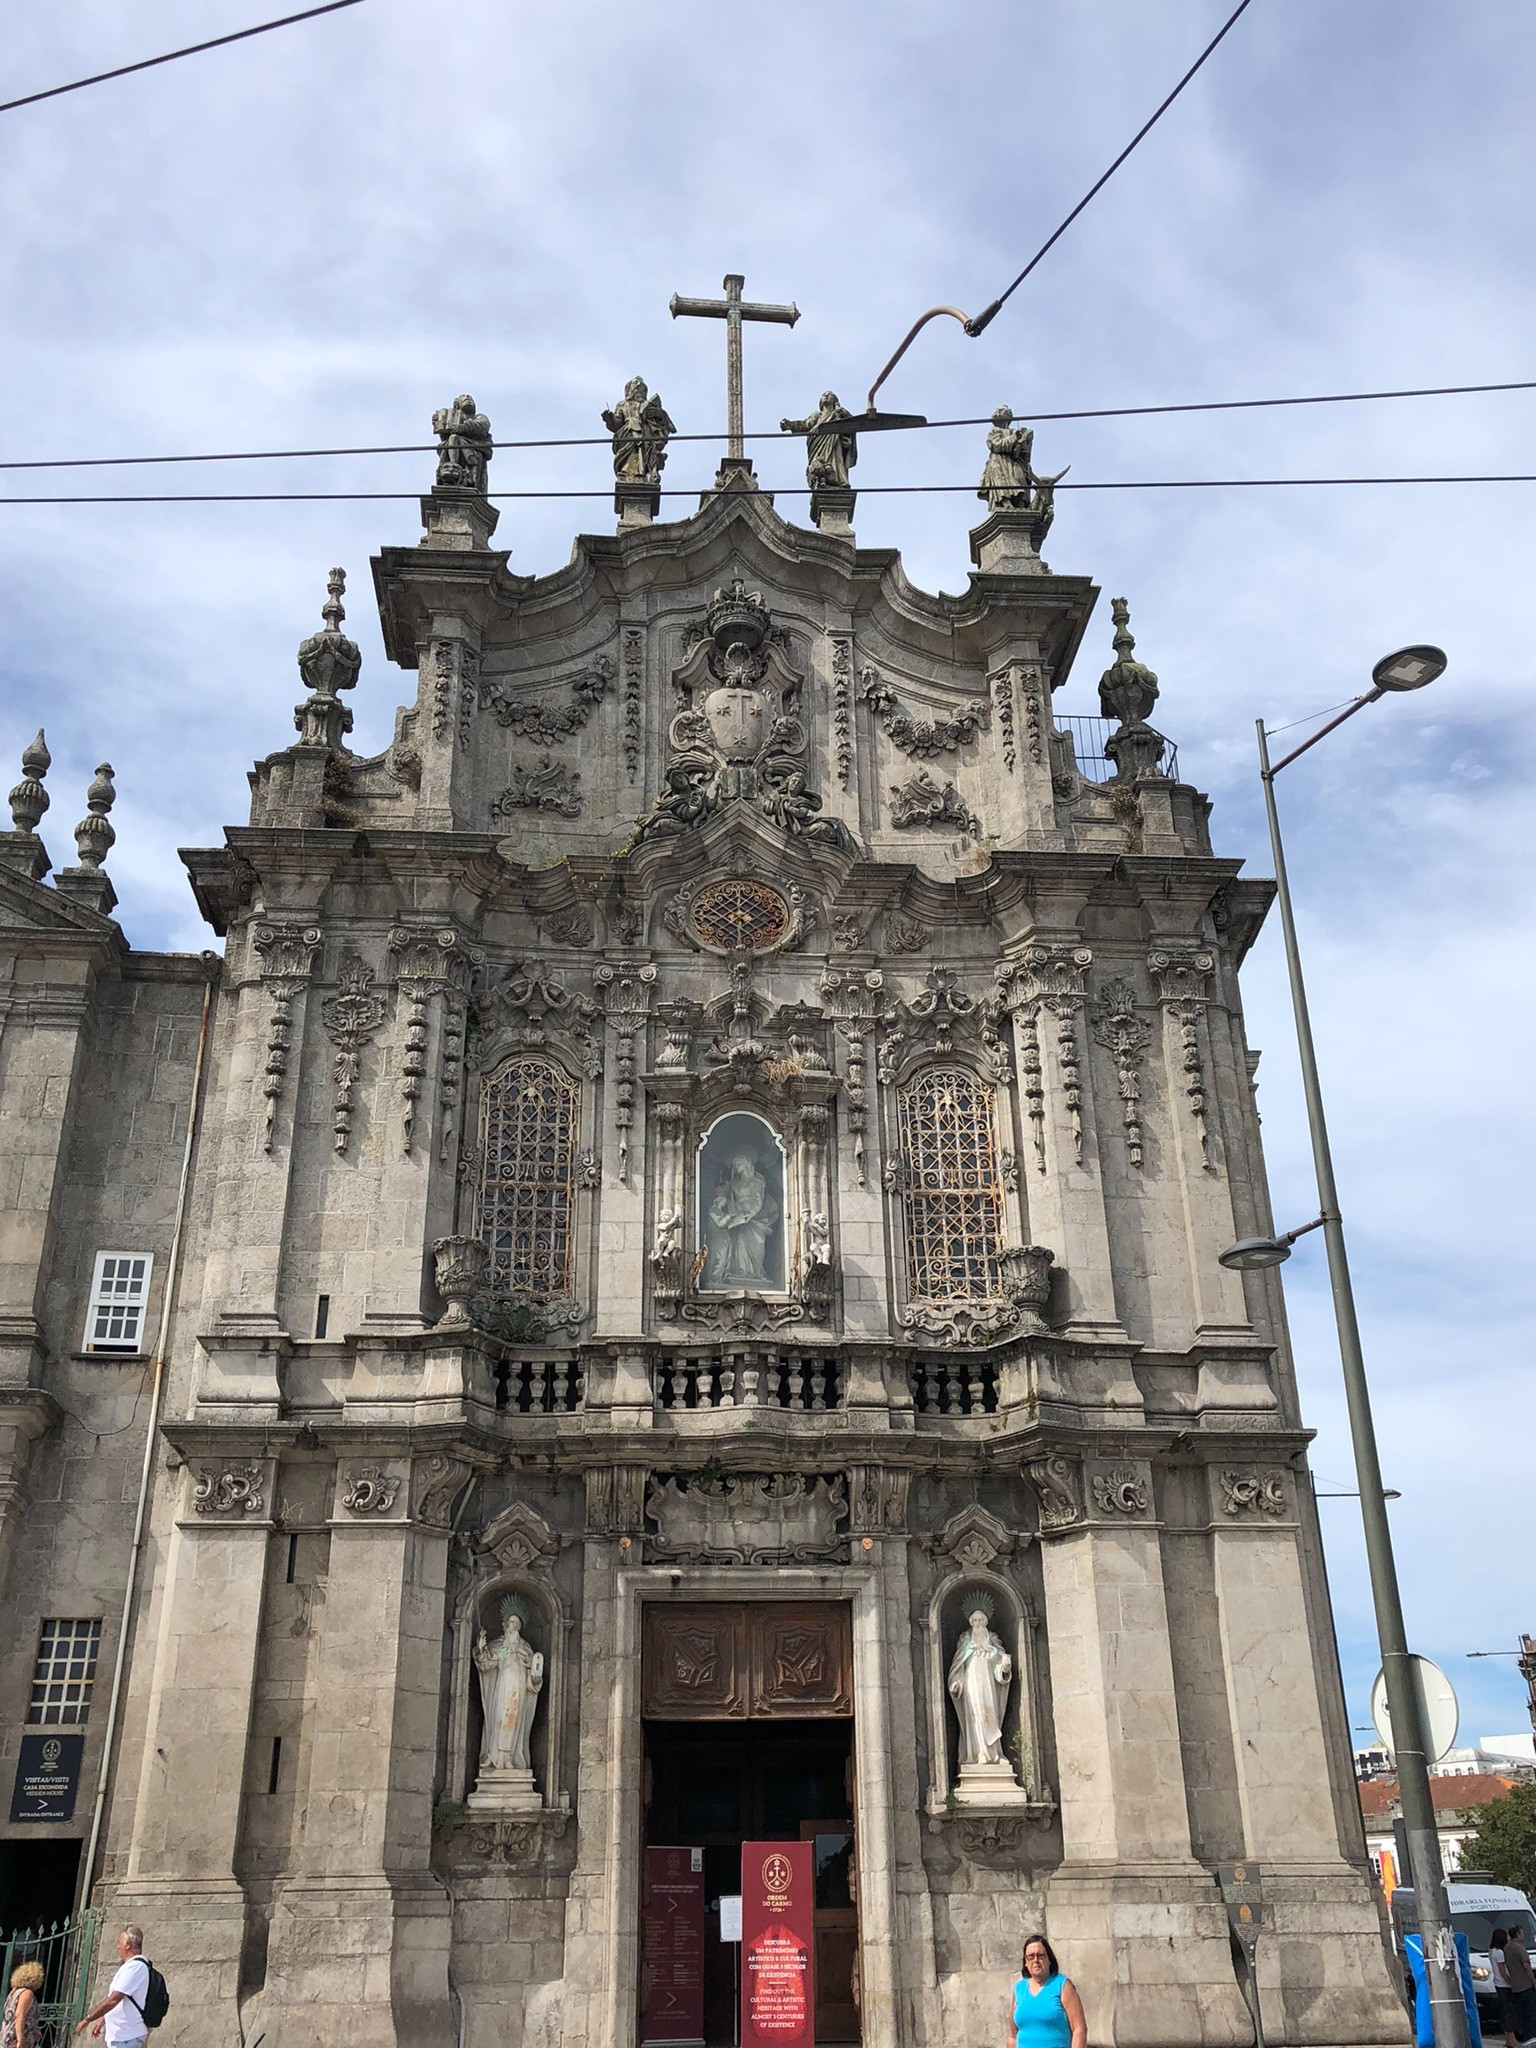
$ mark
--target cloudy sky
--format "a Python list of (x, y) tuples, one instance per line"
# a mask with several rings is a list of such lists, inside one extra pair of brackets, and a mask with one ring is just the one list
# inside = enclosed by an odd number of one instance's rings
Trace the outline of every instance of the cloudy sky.
[[(920, 309), (992, 299), (1138, 126), (1224, 18), (1229, 0), (1077, 0), (1068, 8), (940, 1), (464, 0), (450, 11), (372, 0), (347, 12), (4, 117), (6, 459), (419, 442), (434, 406), (470, 389), (502, 438), (582, 436), (638, 369), (687, 432), (723, 424), (721, 329), (667, 317), (670, 293), (711, 294), (738, 268), (751, 296), (798, 302), (801, 324), (747, 333), (747, 426), (771, 427), (831, 384), (853, 405)], [(1512, 1661), (1465, 1661), (1536, 1627), (1531, 1554), (1532, 925), (1529, 568), (1536, 487), (1517, 485), (1063, 494), (1049, 557), (1126, 597), (1187, 777), (1213, 793), (1218, 845), (1268, 872), (1252, 759), (1255, 716), (1279, 726), (1359, 693), (1377, 656), (1413, 639), (1442, 643), (1452, 668), (1434, 691), (1368, 711), (1283, 779), (1283, 797), (1336, 1147), (1413, 1641), (1454, 1677), (1467, 1739), (1527, 1725)], [(930, 328), (883, 397), (935, 417), (1435, 385), (1530, 378), (1533, 14), (1516, 0), (1257, 0), (1197, 81), (981, 340)], [(0, 772), (46, 722), (57, 861), (97, 760), (118, 769), (116, 878), (126, 932), (145, 947), (205, 944), (174, 853), (243, 818), (249, 760), (291, 740), (297, 641), (316, 626), (329, 565), (347, 566), (364, 660), (354, 745), (382, 748), (407, 678), (386, 668), (367, 598), (369, 554), (417, 535), (408, 502), (0, 508)], [(1075, 481), (1533, 470), (1534, 394), (1039, 427), (1036, 458)], [(63, 0), (9, 22), (1, 98), (261, 20), (260, 0)], [(0, 493), (177, 489), (419, 491), (431, 477), (425, 456), (4, 476)], [(1315, 1213), (1276, 932), (1266, 935), (1245, 977), (1278, 1220)], [(1286, 1272), (1320, 1487), (1353, 1485), (1321, 1251), (1307, 1239)], [(919, 584), (962, 589), (975, 503), (964, 496), (864, 496), (859, 539), (899, 547)], [(1362, 1724), (1376, 1659), (1354, 1502), (1323, 1504), (1352, 1722)], [(971, 428), (868, 442), (862, 485), (972, 481), (981, 437)], [(578, 527), (612, 522), (600, 500), (506, 504), (498, 537), (523, 573), (558, 567)], [(602, 449), (498, 454), (500, 489), (603, 489)], [(1110, 635), (1106, 601), (1060, 708), (1091, 713)], [(675, 452), (669, 483), (702, 483), (712, 452)], [(787, 449), (758, 453), (764, 483), (801, 481)]]

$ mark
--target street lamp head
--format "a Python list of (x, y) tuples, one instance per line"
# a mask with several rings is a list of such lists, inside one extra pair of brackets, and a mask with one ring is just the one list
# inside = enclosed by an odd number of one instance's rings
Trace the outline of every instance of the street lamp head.
[(1422, 688), (1437, 679), (1445, 670), (1448, 664), (1447, 657), (1441, 649), (1430, 645), (1412, 645), (1381, 659), (1371, 672), (1374, 689), (1384, 692), (1405, 692)]
[(1220, 1264), (1225, 1268), (1238, 1271), (1259, 1271), (1279, 1266), (1291, 1256), (1292, 1246), (1288, 1238), (1256, 1236), (1238, 1240), (1218, 1255)]

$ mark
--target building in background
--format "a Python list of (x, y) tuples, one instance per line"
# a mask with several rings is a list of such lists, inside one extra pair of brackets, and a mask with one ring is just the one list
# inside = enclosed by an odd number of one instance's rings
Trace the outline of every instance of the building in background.
[[(934, 596), (852, 538), (851, 443), (834, 401), (813, 417), (811, 526), (788, 520), (734, 456), (690, 516), (656, 522), (667, 415), (635, 386), (613, 414), (618, 531), (577, 539), (567, 567), (527, 577), (493, 543), (488, 426), (466, 397), (437, 416), (442, 456), (419, 545), (385, 547), (373, 567), (387, 653), (412, 679), (388, 749), (363, 759), (345, 745), (360, 665), (334, 575), (321, 629), (301, 645), (297, 739), (255, 765), (249, 822), (183, 856), (218, 957), (135, 952), (112, 919), (108, 771), (93, 784), (73, 863), (48, 879), (45, 748), (30, 748), (0, 852), (0, 1522), (6, 1545), (0, 1683), (6, 1765), (41, 1804), (0, 1824), (4, 1893), (67, 1910), (76, 1881), (146, 1930), (176, 1997), (162, 2040), (530, 2048), (635, 2042), (655, 1973), (643, 1851), (684, 1846), (704, 1870), (703, 2032), (729, 2039), (730, 1966), (713, 1903), (740, 1888), (743, 1839), (813, 1839), (820, 2038), (980, 2048), (997, 2040), (1025, 1932), (1045, 1925), (1083, 1990), (1097, 2043), (1238, 2048), (1252, 2037), (1213, 1868), (1251, 1859), (1264, 1871), (1264, 2030), (1275, 2044), (1400, 2040), (1360, 1825), (1278, 1277), (1226, 1272), (1217, 1253), (1271, 1221), (1236, 976), (1271, 894), (1210, 846), (1206, 805), (1149, 719), (1159, 693), (1117, 600), (1097, 703), (1074, 677), (1097, 591), (1040, 559), (1052, 504), (1023, 427), (993, 427), (968, 589)], [(147, 1440), (147, 1541), (120, 1634)]]

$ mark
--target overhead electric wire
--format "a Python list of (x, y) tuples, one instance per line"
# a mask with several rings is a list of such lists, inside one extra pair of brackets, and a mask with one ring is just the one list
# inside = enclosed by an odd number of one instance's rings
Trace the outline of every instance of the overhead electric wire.
[(1003, 292), (979, 315), (967, 325), (967, 333), (979, 334), (1125, 162), (1192, 80), (1234, 26), (1252, 0), (1239, 0), (1239, 4), (1182, 77), (1136, 134), (1062, 221)]
[[(1151, 479), (1057, 482), (1056, 491), (1115, 491), (1478, 484), (1536, 482), (1536, 473), (1472, 473), (1383, 476), (1300, 476), (1296, 477)], [(410, 502), (427, 495), (418, 490), (267, 493), (210, 493), (0, 496), (0, 505), (182, 504), (190, 503)], [(490, 502), (610, 499), (610, 488), (574, 490), (491, 491), (485, 495)], [(960, 484), (873, 485), (860, 487), (859, 495), (983, 494), (974, 482)], [(814, 493), (806, 486), (761, 485), (762, 496), (809, 497)], [(723, 496), (702, 484), (665, 488), (662, 497)]]
[(144, 60), (140, 60), (64, 84), (42, 90), (0, 103), (0, 114), (223, 46), (252, 38), (279, 28), (361, 4), (361, 0), (328, 0), (325, 4)]
[[(1536, 390), (1536, 380), (1263, 398), (1029, 412), (1020, 416), (1033, 424), (1254, 409), (1266, 409), (1466, 395), (1484, 395)], [(85, 457), (0, 460), (0, 472), (118, 466), (147, 466), (265, 460), (316, 459), (439, 452), (437, 442), (343, 447), (236, 451), (131, 457)], [(610, 445), (612, 436), (606, 435), (494, 441), (494, 449), (507, 452)], [(991, 425), (991, 417), (929, 420), (891, 431), (907, 432)], [(724, 431), (670, 435), (669, 444), (724, 442), (729, 436)], [(744, 435), (746, 440), (783, 442), (804, 438), (774, 430), (755, 430)]]

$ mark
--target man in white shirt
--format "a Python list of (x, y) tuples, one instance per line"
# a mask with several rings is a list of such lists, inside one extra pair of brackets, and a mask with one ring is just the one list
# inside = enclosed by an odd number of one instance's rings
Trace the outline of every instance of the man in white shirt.
[(149, 1987), (149, 1968), (142, 1955), (143, 1937), (141, 1928), (131, 1925), (120, 1932), (116, 1947), (121, 1964), (112, 1979), (107, 1997), (78, 2023), (76, 2033), (90, 2027), (94, 2035), (103, 2036), (110, 2048), (141, 2048), (148, 2035), (142, 2009)]

